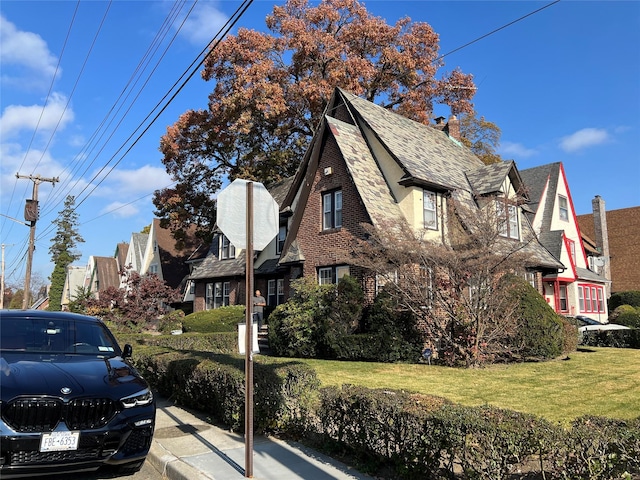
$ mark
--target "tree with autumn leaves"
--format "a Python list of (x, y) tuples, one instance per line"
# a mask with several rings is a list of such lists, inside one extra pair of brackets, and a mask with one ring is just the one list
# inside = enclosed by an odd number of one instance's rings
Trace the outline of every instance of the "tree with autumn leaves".
[(165, 227), (170, 227), (178, 239), (189, 225), (196, 225), (201, 236), (207, 238), (216, 219), (214, 195), (227, 179), (243, 178), (256, 180), (268, 185), (294, 173), (316, 130), (334, 89), (340, 87), (411, 119), (426, 124), (432, 119), (435, 103), (450, 106), (452, 114), (473, 115), (472, 97), (476, 91), (472, 76), (457, 69), (442, 72), (443, 62), (439, 56), (439, 37), (428, 24), (404, 18), (390, 26), (384, 19), (372, 15), (357, 0), (323, 0), (315, 7), (306, 0), (290, 0), (281, 6), (276, 6), (266, 20), (270, 34), (242, 28), (237, 33), (212, 46), (204, 64), (202, 78), (215, 84), (206, 109), (187, 111), (168, 129), (160, 144), (164, 164), (176, 185), (155, 192), (154, 203)]

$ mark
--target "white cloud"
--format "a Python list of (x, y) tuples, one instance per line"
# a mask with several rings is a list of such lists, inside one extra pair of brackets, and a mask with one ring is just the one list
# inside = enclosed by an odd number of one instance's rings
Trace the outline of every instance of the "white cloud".
[(225, 24), (229, 17), (210, 3), (205, 3), (201, 2), (194, 10), (182, 27), (181, 34), (187, 38), (190, 42), (203, 48), (208, 44)]
[(610, 137), (606, 130), (594, 128), (584, 128), (568, 136), (563, 137), (560, 142), (560, 148), (566, 152), (571, 153), (608, 142)]
[[(108, 185), (107, 189), (113, 194), (119, 195), (122, 198), (129, 198), (133, 199), (134, 196), (151, 193), (156, 190), (165, 187), (171, 183), (170, 178), (163, 167), (155, 167), (146, 165), (134, 170), (114, 170), (107, 178)], [(101, 195), (105, 193), (104, 189)]]
[[(4, 15), (0, 15), (0, 49), (2, 53), (0, 62), (3, 66), (3, 80), (14, 85), (27, 85), (35, 83), (41, 83), (45, 80), (49, 83), (55, 74), (58, 60), (50, 51), (45, 41), (38, 34), (19, 30), (13, 23), (6, 19)], [(27, 70), (28, 78), (17, 78), (15, 72), (7, 73), (6, 66), (16, 66)], [(21, 77), (26, 76), (23, 71)], [(57, 75), (61, 73), (60, 68)]]
[(74, 120), (74, 113), (72, 109), (67, 107), (67, 99), (64, 95), (57, 93), (53, 93), (50, 97), (46, 105), (32, 105), (28, 106), (20, 105), (10, 105), (5, 108), (0, 119), (0, 129), (3, 133), (4, 138), (11, 137), (19, 133), (23, 130), (35, 131), (37, 127), (38, 132), (50, 132), (55, 129), (60, 130), (64, 128), (67, 124)]
[(521, 158), (527, 158), (532, 156), (538, 153), (535, 149), (530, 149), (519, 143), (507, 142), (503, 142), (500, 146), (498, 150), (501, 156)]
[(111, 214), (118, 218), (129, 218), (134, 216), (139, 213), (139, 209), (137, 208), (135, 203), (125, 203), (117, 201), (109, 204), (101, 210), (100, 214)]

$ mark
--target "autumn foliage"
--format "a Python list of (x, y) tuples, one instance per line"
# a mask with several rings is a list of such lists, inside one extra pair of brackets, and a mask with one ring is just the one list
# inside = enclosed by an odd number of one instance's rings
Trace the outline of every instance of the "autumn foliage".
[(121, 325), (138, 329), (152, 326), (164, 314), (168, 311), (168, 304), (177, 300), (179, 296), (179, 291), (168, 286), (156, 274), (147, 274), (142, 276), (133, 270), (128, 270), (121, 273), (126, 280), (124, 288), (117, 288), (112, 286), (100, 291), (97, 298), (93, 297), (87, 298), (84, 303), (86, 313), (99, 316), (104, 319)]
[(161, 139), (160, 148), (167, 171), (177, 183), (172, 187), (155, 192), (154, 203), (163, 224), (178, 232), (189, 224), (197, 224), (201, 234), (207, 234), (215, 220), (214, 194), (227, 178), (253, 179), (268, 184), (294, 173), (317, 128), (334, 88), (340, 87), (409, 118), (427, 124), (432, 117), (434, 104), (447, 104), (453, 114), (473, 112), (471, 100), (475, 90), (471, 76), (456, 69), (439, 74), (443, 63), (439, 58), (439, 37), (428, 24), (404, 18), (391, 26), (382, 18), (373, 16), (357, 0), (323, 0), (316, 6), (310, 6), (307, 0), (290, 0), (281, 6), (276, 6), (266, 20), (269, 33), (242, 28), (210, 49), (202, 74), (203, 79), (214, 84), (207, 109), (186, 111)]

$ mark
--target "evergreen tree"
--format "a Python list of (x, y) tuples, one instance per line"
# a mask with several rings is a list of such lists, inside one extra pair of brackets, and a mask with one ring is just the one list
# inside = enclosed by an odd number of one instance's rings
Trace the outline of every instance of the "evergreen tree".
[(52, 244), (49, 250), (54, 265), (54, 269), (51, 278), (51, 286), (49, 296), (49, 305), (48, 310), (53, 311), (60, 311), (65, 280), (68, 266), (81, 257), (81, 254), (75, 251), (76, 244), (84, 242), (84, 240), (77, 230), (78, 224), (78, 216), (74, 209), (75, 201), (75, 196), (68, 195), (65, 201), (63, 210), (59, 212), (59, 216), (52, 223), (57, 227), (56, 234), (52, 240)]

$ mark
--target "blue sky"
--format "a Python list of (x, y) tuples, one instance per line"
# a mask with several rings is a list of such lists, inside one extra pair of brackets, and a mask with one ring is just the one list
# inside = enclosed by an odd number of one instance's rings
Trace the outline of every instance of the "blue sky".
[[(160, 135), (187, 109), (205, 107), (211, 86), (195, 75), (152, 125), (158, 105), (206, 45), (241, 3), (237, 1), (133, 1), (57, 1), (1, 0), (0, 7), (0, 209), (1, 243), (5, 244), (6, 283), (19, 285), (24, 277), (29, 228), (6, 217), (22, 220), (25, 199), (32, 197), (33, 181), (16, 178), (16, 173), (61, 179), (54, 185), (45, 181), (38, 186), (41, 214), (37, 227), (33, 274), (46, 279), (53, 271), (48, 252), (55, 229), (51, 225), (69, 193), (78, 196), (79, 231), (86, 241), (79, 246), (83, 258), (75, 264), (85, 265), (90, 255), (111, 256), (117, 244), (152, 222), (153, 215), (152, 192), (170, 184), (158, 150)], [(523, 169), (560, 161), (564, 164), (577, 214), (591, 213), (591, 198), (602, 195), (609, 210), (640, 206), (640, 1), (583, 1), (563, 0), (445, 57), (445, 71), (458, 67), (474, 76), (478, 90), (474, 102), (478, 113), (502, 129), (500, 153)], [(429, 23), (440, 36), (440, 52), (444, 55), (545, 6), (553, 1), (369, 1), (364, 2), (369, 11), (391, 23), (404, 16)], [(266, 31), (264, 19), (277, 1), (255, 1), (236, 25)], [(448, 116), (448, 110), (439, 107), (435, 113)]]

